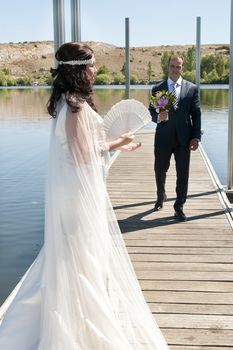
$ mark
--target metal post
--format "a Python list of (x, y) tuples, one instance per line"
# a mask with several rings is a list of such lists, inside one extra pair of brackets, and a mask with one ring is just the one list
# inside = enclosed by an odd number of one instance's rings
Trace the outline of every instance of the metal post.
[(129, 32), (129, 18), (125, 18), (125, 98), (128, 99), (129, 99), (130, 95), (130, 57)]
[[(53, 8), (54, 28), (54, 50), (55, 54), (56, 52), (61, 45), (65, 42), (65, 29), (64, 10), (64, 0), (53, 0)], [(55, 67), (57, 64), (56, 59), (55, 61)]]
[(201, 49), (201, 17), (196, 17), (196, 84), (198, 87), (199, 97), (200, 95), (200, 73), (201, 57), (201, 53), (200, 55)]
[(227, 185), (227, 190), (232, 191), (233, 183), (233, 158), (232, 160), (233, 152), (233, 105), (232, 107), (233, 99), (233, 47), (233, 0), (231, 0), (231, 12), (230, 33), (230, 62), (229, 83), (229, 106), (228, 127), (228, 164)]
[(81, 13), (80, 4), (80, 0), (71, 0), (71, 40), (74, 41), (81, 41)]

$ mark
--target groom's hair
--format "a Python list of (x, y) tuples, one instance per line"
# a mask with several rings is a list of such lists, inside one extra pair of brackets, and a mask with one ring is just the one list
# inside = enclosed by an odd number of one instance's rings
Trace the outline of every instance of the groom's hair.
[(170, 64), (171, 59), (176, 58), (183, 60), (182, 61), (182, 65), (184, 68), (184, 57), (181, 55), (175, 54), (171, 54), (168, 60), (168, 67)]

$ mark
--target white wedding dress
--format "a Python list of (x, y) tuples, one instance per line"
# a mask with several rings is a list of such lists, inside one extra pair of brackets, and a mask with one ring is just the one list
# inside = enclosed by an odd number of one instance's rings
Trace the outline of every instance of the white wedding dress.
[(45, 243), (37, 258), (23, 278), (17, 293), (9, 304), (0, 326), (0, 350), (168, 350), (167, 345), (145, 301), (131, 263), (107, 193), (104, 178), (105, 143), (102, 118), (85, 102), (79, 112), (72, 114), (63, 98), (60, 103), (58, 115), (53, 121), (50, 149), (45, 211)]

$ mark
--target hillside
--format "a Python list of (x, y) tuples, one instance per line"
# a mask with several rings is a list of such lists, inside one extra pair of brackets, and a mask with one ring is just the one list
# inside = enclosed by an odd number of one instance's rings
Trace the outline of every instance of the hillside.
[[(35, 83), (42, 77), (48, 74), (50, 69), (54, 65), (53, 50), (53, 42), (47, 41), (40, 42), (28, 42), (18, 43), (0, 44), (0, 69), (6, 69), (14, 78), (25, 77), (31, 77)], [(132, 74), (136, 74), (140, 80), (147, 80), (147, 71), (148, 63), (151, 62), (153, 71), (152, 76), (152, 80), (159, 80), (162, 76), (162, 71), (160, 65), (161, 57), (164, 51), (185, 51), (192, 46), (190, 45), (178, 46), (168, 46), (132, 47), (130, 51), (131, 71)], [(119, 47), (101, 42), (87, 42), (93, 49), (95, 53), (97, 69), (98, 68), (103, 65), (107, 66), (111, 73), (116, 72), (120, 72), (124, 63), (125, 52), (123, 47)], [(202, 45), (201, 49), (202, 55), (213, 54), (218, 54), (229, 55), (229, 50), (228, 45), (224, 44), (220, 45), (214, 45)]]

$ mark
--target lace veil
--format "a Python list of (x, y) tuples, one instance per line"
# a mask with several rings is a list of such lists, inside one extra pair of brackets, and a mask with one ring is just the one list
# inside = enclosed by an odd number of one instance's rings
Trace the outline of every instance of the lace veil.
[(41, 252), (22, 282), (18, 292), (11, 302), (0, 327), (0, 349), (9, 350), (130, 350), (168, 350), (166, 343), (144, 299), (131, 263), (109, 199), (104, 178), (106, 149), (102, 118), (84, 101), (79, 112), (72, 113), (64, 100), (60, 103), (58, 117), (53, 121), (49, 160), (49, 167), (46, 194), (45, 219), (45, 242)]

